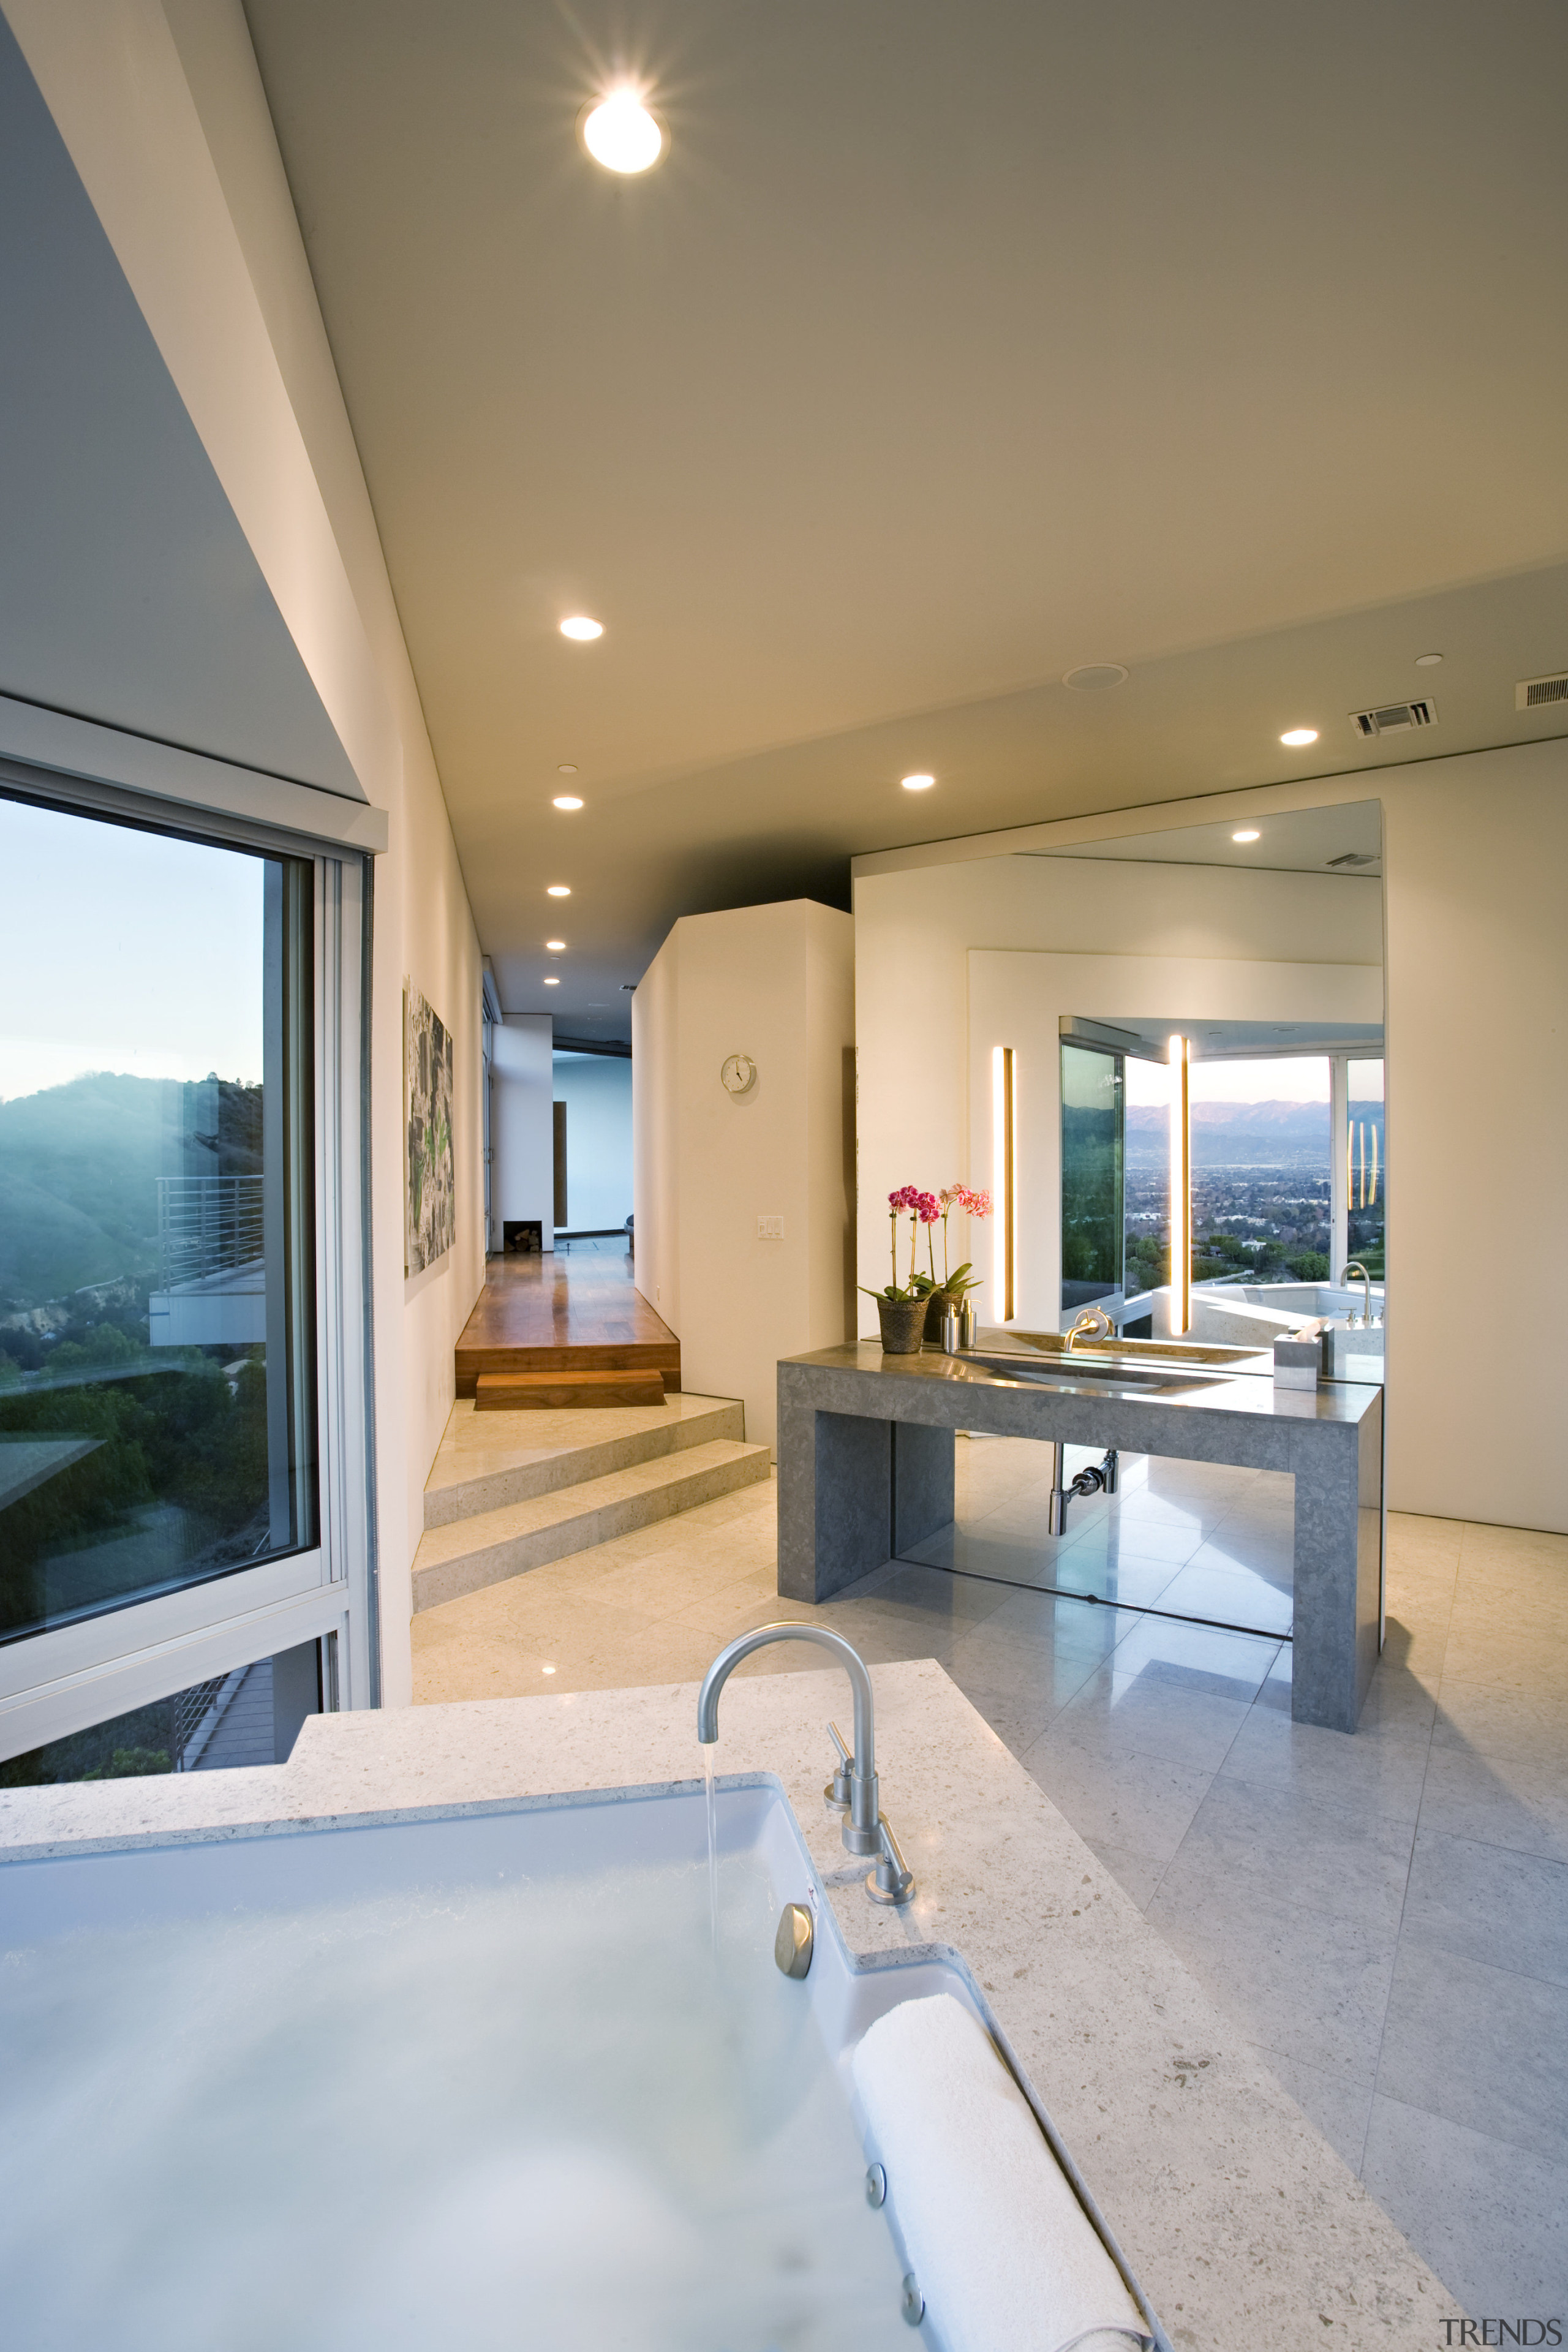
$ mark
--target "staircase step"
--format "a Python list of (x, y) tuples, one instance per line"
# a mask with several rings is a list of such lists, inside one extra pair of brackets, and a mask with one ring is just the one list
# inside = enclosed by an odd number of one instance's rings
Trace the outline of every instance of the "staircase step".
[(604, 1542), (770, 1476), (770, 1448), (728, 1440), (715, 1440), (426, 1531), (412, 1564), (413, 1604), (416, 1613)]
[(681, 1386), (679, 1341), (672, 1336), (668, 1341), (627, 1341), (529, 1346), (458, 1344), (455, 1351), (455, 1385), (458, 1397), (474, 1396), (479, 1377), (484, 1374), (533, 1371), (573, 1373), (589, 1370), (659, 1371), (667, 1391), (678, 1391)]
[(475, 1400), (457, 1402), (426, 1486), (423, 1521), (426, 1529), (443, 1526), (721, 1439), (741, 1441), (745, 1437), (743, 1408), (740, 1401), (676, 1393), (658, 1406), (595, 1410), (591, 1419), (578, 1411), (540, 1412), (520, 1420), (478, 1413)]
[(476, 1409), (482, 1411), (591, 1409), (661, 1405), (665, 1395), (664, 1379), (658, 1370), (591, 1369), (581, 1370), (530, 1370), (482, 1373), (477, 1377)]

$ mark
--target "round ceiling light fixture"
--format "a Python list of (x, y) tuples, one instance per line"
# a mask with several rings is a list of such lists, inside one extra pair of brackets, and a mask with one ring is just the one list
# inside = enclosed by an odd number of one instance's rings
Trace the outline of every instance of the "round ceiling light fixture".
[(605, 169), (626, 176), (645, 172), (660, 160), (668, 146), (668, 133), (635, 89), (625, 87), (613, 91), (584, 111), (580, 121), (581, 138), (589, 154)]
[(1314, 743), (1318, 739), (1318, 730), (1310, 728), (1299, 727), (1289, 730), (1282, 733), (1279, 739), (1282, 745), (1291, 748), (1302, 748)]
[(558, 810), (570, 812), (581, 810), (585, 805), (580, 797), (569, 794), (553, 797), (552, 805)]
[(1117, 687), (1125, 681), (1130, 672), (1124, 666), (1114, 663), (1090, 663), (1075, 667), (1064, 675), (1062, 684), (1074, 690), (1089, 692), (1099, 691)]
[(576, 642), (592, 642), (604, 635), (603, 624), (587, 615), (574, 615), (563, 618), (560, 624), (561, 634)]
[(1239, 844), (1251, 844), (1260, 839), (1260, 833), (1258, 829), (1245, 828), (1234, 832), (1231, 837), (1234, 842)]
[(1444, 658), (1441, 653), (1428, 653), (1415, 657), (1415, 666), (1426, 667), (1440, 666)]
[(563, 898), (571, 895), (570, 886), (559, 885), (547, 886), (547, 894), (552, 898)]
[(904, 776), (901, 780), (902, 789), (910, 792), (920, 792), (934, 787), (935, 777), (929, 773), (919, 772)]
[(578, 772), (578, 767), (576, 763), (569, 762), (559, 763), (557, 773), (563, 775), (575, 775)]
[(547, 951), (553, 953), (564, 952), (566, 948), (566, 942), (560, 940), (549, 940), (544, 944)]
[(558, 986), (560, 982), (559, 978), (555, 976), (545, 976), (542, 984), (546, 986)]

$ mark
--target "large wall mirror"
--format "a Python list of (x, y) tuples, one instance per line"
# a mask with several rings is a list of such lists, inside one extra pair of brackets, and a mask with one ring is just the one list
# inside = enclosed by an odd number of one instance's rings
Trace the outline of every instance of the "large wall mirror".
[[(1388, 1139), (1385, 1112), (1381, 810), (1372, 802), (1082, 844), (1034, 856), (1041, 907), (1089, 903), (1104, 951), (977, 949), (970, 950), (971, 1117), (974, 1161), (1005, 1125), (1015, 1139), (1011, 1167), (997, 1167), (999, 1269), (1011, 1235), (1011, 1275), (998, 1322), (1063, 1331), (1091, 1304), (1130, 1337), (1173, 1337), (1265, 1347), (1310, 1315), (1325, 1319), (1331, 1376), (1381, 1382), (1386, 1320)], [(1004, 1123), (991, 1097), (1002, 1084), (1011, 1090)]]

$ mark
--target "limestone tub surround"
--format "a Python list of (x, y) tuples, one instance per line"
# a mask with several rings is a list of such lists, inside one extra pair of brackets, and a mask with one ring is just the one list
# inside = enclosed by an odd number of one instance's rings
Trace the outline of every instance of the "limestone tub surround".
[[(874, 1906), (823, 1802), (830, 1717), (841, 1716), (847, 1697), (842, 1673), (737, 1673), (722, 1694), (719, 1773), (775, 1775), (791, 1802), (851, 1953), (868, 1965), (935, 1948), (969, 1966), (1176, 2347), (1194, 2352), (1249, 2352), (1295, 2342), (1404, 2352), (1438, 2343), (1461, 2310), (938, 1664), (921, 1661), (872, 1668), (882, 1795), (918, 1880), (915, 1900), (901, 1912)], [(273, 1769), (0, 1792), (0, 1861), (68, 1855), (212, 1836), (237, 1837), (484, 1810), (581, 1792), (660, 1793), (700, 1787), (695, 1684), (309, 1718), (289, 1764)]]
[[(967, 1355), (885, 1356), (875, 1342), (857, 1341), (784, 1360), (778, 1367), (779, 1593), (785, 1598), (821, 1602), (953, 1521), (953, 1433), (964, 1430), (1292, 1474), (1294, 1478), (1292, 1717), (1300, 1723), (1353, 1732), (1378, 1660), (1381, 1641), (1384, 1502), (1383, 1391), (1375, 1386), (1321, 1381), (1315, 1391), (1277, 1387), (1270, 1374), (1184, 1372), (1166, 1391), (1137, 1391), (1087, 1373), (1075, 1387), (1067, 1363), (1051, 1362), (1049, 1388)], [(981, 1332), (978, 1348), (989, 1359), (1015, 1354), (1023, 1372), (1046, 1370), (1044, 1360), (1004, 1332)]]

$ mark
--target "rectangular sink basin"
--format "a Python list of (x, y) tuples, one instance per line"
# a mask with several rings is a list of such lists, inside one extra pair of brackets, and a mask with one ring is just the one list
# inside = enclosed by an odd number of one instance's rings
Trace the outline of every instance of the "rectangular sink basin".
[(1173, 1393), (1211, 1385), (1226, 1375), (1214, 1371), (1186, 1373), (1079, 1358), (1048, 1365), (1010, 1355), (991, 1357), (966, 1356), (964, 1360), (983, 1363), (986, 1370), (1028, 1384), (1058, 1387), (1091, 1385), (1155, 1393)]

